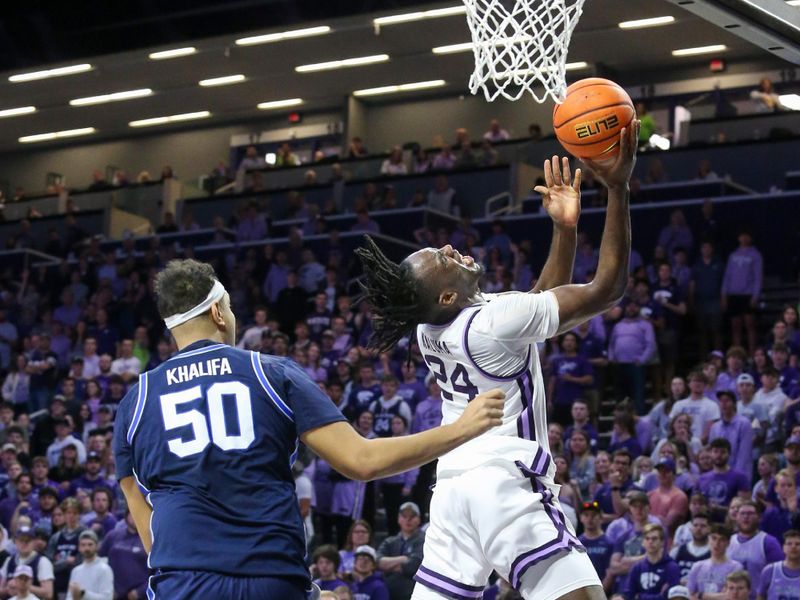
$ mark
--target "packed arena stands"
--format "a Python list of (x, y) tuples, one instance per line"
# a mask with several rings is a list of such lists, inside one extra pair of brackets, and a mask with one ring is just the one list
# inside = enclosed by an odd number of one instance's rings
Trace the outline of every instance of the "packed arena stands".
[[(457, 150), (394, 149), (389, 155), (368, 155), (355, 139), (348, 155), (302, 165), (287, 144), (275, 167), (267, 167), (254, 147), (234, 170), (221, 165), (212, 188), (223, 192), (183, 200), (177, 214), (166, 213), (151, 235), (96, 236), (105, 227), (104, 195), (128, 182), (97, 179), (90, 190), (67, 193), (67, 204), (49, 205), (47, 197), (8, 202), (0, 232), (3, 247), (0, 316), (0, 462), (3, 586), (0, 595), (6, 597), (16, 555), (33, 549), (41, 555), (33, 579), (43, 598), (70, 592), (70, 572), (92, 561), (78, 549), (89, 531), (113, 572), (114, 598), (144, 598), (148, 572), (145, 554), (116, 483), (111, 441), (115, 408), (139, 374), (169, 359), (177, 349), (157, 312), (152, 286), (154, 276), (171, 258), (192, 257), (211, 263), (229, 292), (239, 328), (238, 347), (291, 358), (303, 367), (365, 437), (401, 436), (435, 427), (441, 420), (442, 397), (415, 338), (405, 338), (394, 351), (375, 356), (366, 349), (371, 330), (370, 306), (358, 302), (360, 266), (353, 252), (369, 233), (395, 261), (423, 245), (451, 246), (480, 260), (486, 269), (482, 290), (494, 293), (532, 289), (549, 245), (551, 223), (534, 193), (524, 195), (513, 210), (487, 211), (486, 198), (508, 191), (512, 171), (522, 153), (538, 162), (557, 150), (552, 139), (506, 140), (491, 128), (479, 140), (457, 139)], [(747, 569), (752, 590), (763, 590), (762, 567), (784, 558), (781, 544), (787, 531), (799, 529), (797, 487), (800, 482), (800, 323), (798, 317), (798, 256), (796, 138), (770, 141), (790, 151), (763, 156), (764, 140), (641, 154), (632, 186), (633, 249), (628, 293), (618, 306), (540, 348), (548, 398), (550, 447), (555, 458), (562, 506), (588, 550), (608, 593), (633, 598), (631, 579), (654, 523), (681, 572), (676, 577), (694, 598), (718, 598), (728, 574)], [(306, 523), (310, 565), (322, 588), (363, 598), (386, 585), (393, 600), (408, 598), (419, 561), (436, 465), (366, 484), (349, 480), (306, 450), (294, 464), (300, 509)], [(603, 187), (586, 176), (573, 282), (590, 282), (596, 270), (605, 199)], [(483, 597), (513, 596), (497, 581)], [(749, 548), (754, 536), (763, 537), (763, 552)], [(164, 180), (133, 185), (146, 193)], [(693, 566), (710, 557), (721, 567)]]

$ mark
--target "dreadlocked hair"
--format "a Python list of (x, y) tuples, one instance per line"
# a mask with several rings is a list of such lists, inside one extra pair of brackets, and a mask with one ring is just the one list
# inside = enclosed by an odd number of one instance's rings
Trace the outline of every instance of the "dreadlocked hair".
[(373, 331), (368, 342), (368, 347), (378, 352), (390, 351), (400, 339), (411, 333), (424, 316), (422, 301), (409, 266), (395, 263), (385, 256), (370, 236), (364, 235), (366, 247), (360, 247), (354, 250), (361, 260), (364, 276), (359, 283), (362, 292), (355, 301), (365, 301), (371, 306), (373, 313)]

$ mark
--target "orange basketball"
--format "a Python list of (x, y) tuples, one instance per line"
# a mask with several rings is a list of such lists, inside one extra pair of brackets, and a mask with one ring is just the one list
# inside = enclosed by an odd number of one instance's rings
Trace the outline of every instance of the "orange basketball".
[(635, 108), (629, 96), (624, 89), (612, 81), (601, 78), (587, 78), (574, 83), (567, 88), (564, 102), (555, 106), (553, 114), (553, 125), (556, 136), (565, 149), (572, 155), (579, 158), (601, 161), (615, 157), (619, 151), (619, 132), (623, 127), (627, 127), (635, 116)]

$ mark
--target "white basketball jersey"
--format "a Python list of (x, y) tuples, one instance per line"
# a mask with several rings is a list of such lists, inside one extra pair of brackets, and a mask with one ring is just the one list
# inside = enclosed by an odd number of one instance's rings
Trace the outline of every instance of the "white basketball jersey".
[[(479, 393), (498, 388), (506, 394), (503, 424), (439, 458), (438, 473), (440, 477), (455, 474), (495, 460), (521, 460), (527, 464), (541, 447), (549, 456), (546, 415), (546, 399), (536, 344), (555, 335), (559, 326), (558, 305), (555, 295), (550, 292), (536, 293), (510, 292), (501, 294), (483, 294), (480, 302), (462, 310), (452, 322), (439, 326), (425, 324), (418, 327), (417, 335), (421, 353), (442, 391), (442, 424), (451, 424), (459, 418), (470, 400)], [(546, 473), (552, 478), (554, 468), (551, 460)]]

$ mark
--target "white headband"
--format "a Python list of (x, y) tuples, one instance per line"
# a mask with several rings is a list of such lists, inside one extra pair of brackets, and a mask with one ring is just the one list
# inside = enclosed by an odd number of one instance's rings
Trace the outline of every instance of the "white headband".
[(214, 284), (206, 298), (199, 304), (188, 311), (183, 313), (179, 313), (165, 318), (164, 320), (167, 327), (170, 330), (208, 311), (214, 303), (218, 302), (223, 298), (226, 291), (223, 285), (216, 279)]

